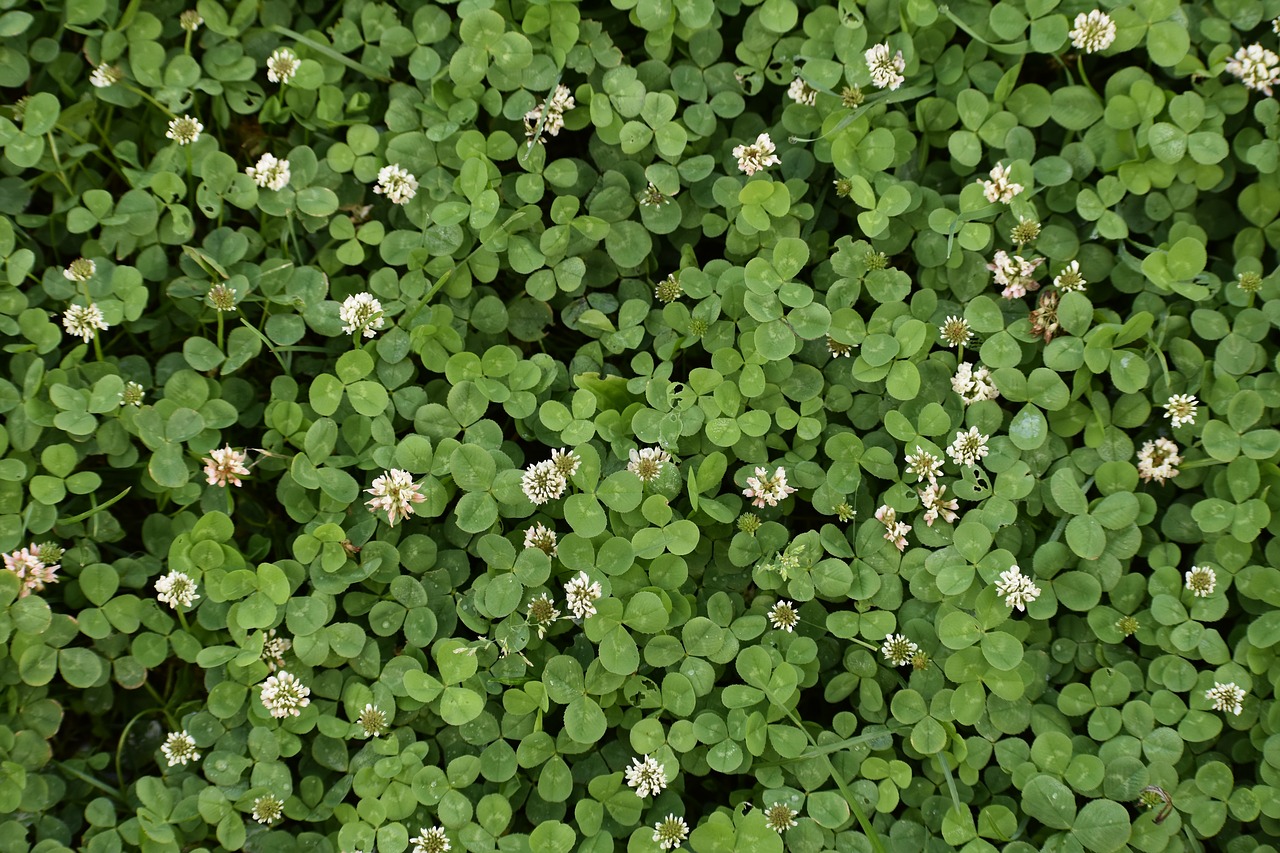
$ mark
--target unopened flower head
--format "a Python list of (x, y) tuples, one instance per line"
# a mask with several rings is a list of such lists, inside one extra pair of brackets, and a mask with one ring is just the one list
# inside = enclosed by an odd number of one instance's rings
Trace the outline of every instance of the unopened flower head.
[(1227, 62), (1225, 70), (1238, 78), (1248, 88), (1262, 92), (1268, 96), (1272, 96), (1272, 86), (1280, 84), (1280, 56), (1258, 43), (1239, 48), (1232, 59)]
[(933, 482), (941, 472), (943, 463), (941, 458), (923, 449), (917, 445), (914, 452), (905, 455), (904, 460), (907, 472), (916, 477), (917, 483), (926, 480)]
[(357, 723), (361, 728), (365, 737), (375, 738), (385, 734), (388, 728), (388, 715), (372, 703), (367, 703), (357, 716)]
[(1019, 222), (1011, 229), (1010, 236), (1011, 241), (1020, 247), (1025, 244), (1032, 242), (1039, 236), (1042, 227), (1038, 221), (1020, 218)]
[(145, 395), (145, 391), (142, 385), (133, 381), (128, 381), (121, 393), (120, 406), (131, 405), (137, 407), (141, 407)]
[(927, 525), (931, 527), (934, 521), (940, 516), (948, 523), (954, 523), (958, 516), (958, 500), (954, 498), (949, 499), (945, 498), (946, 486), (931, 482), (926, 488), (918, 491), (922, 504), (925, 509), (924, 519)]
[(106, 330), (110, 327), (106, 322), (101, 311), (96, 304), (82, 306), (73, 304), (69, 306), (63, 316), (63, 326), (68, 335), (81, 337), (86, 344), (94, 338), (99, 330)]
[(57, 563), (61, 553), (47, 550), (47, 546), (33, 545), (3, 555), (4, 568), (15, 575), (22, 585), (18, 597), (25, 597), (35, 592), (42, 592), (47, 585), (58, 582), (56, 572), (61, 567)]
[(1176, 428), (1185, 424), (1194, 424), (1197, 416), (1197, 407), (1199, 402), (1195, 396), (1184, 394), (1170, 396), (1164, 407), (1166, 411), (1165, 416), (1171, 420), (1171, 427)]
[(286, 84), (290, 83), (296, 74), (300, 63), (298, 56), (288, 49), (282, 47), (273, 51), (266, 62), (268, 80), (273, 83)]
[(780, 164), (780, 158), (775, 154), (776, 149), (768, 132), (760, 133), (754, 143), (736, 146), (731, 153), (737, 159), (738, 167), (741, 171), (750, 176), (772, 165)]
[(1180, 472), (1177, 467), (1182, 461), (1177, 444), (1164, 437), (1146, 441), (1138, 453), (1138, 472), (1144, 483), (1153, 480), (1162, 485), (1169, 479), (1176, 478)]
[(1058, 306), (1061, 298), (1059, 290), (1044, 290), (1039, 296), (1036, 309), (1032, 309), (1029, 316), (1032, 334), (1043, 339), (1045, 343), (1049, 343), (1056, 334), (1060, 327), (1058, 316)]
[(1213, 593), (1216, 585), (1216, 574), (1213, 568), (1206, 566), (1193, 566), (1191, 570), (1185, 573), (1185, 585), (1187, 590), (1192, 592), (1194, 597), (1206, 597)]
[(120, 69), (116, 66), (111, 65), (107, 63), (101, 63), (91, 72), (90, 79), (91, 85), (97, 88), (107, 88), (119, 82), (123, 79), (123, 75)]
[(188, 32), (193, 32), (204, 23), (202, 16), (195, 10), (187, 10), (182, 12), (179, 18), (179, 22), (182, 29)]
[(277, 629), (271, 628), (265, 636), (261, 658), (267, 665), (269, 672), (274, 672), (284, 667), (285, 663), (284, 656), (292, 647), (292, 641), (286, 637), (277, 636)]
[(974, 336), (968, 321), (957, 316), (948, 316), (939, 327), (939, 336), (948, 348), (960, 346), (968, 346)]
[(658, 188), (654, 183), (650, 181), (641, 195), (639, 202), (642, 206), (653, 207), (658, 207), (668, 203), (670, 199), (663, 193)]
[(444, 829), (438, 825), (430, 828), (420, 827), (420, 833), (409, 841), (414, 845), (411, 853), (447, 853), (451, 848), (451, 843)]
[(227, 312), (235, 311), (236, 305), (236, 294), (234, 289), (224, 283), (219, 282), (211, 287), (207, 295), (208, 303), (218, 311)]
[(598, 582), (592, 581), (587, 572), (583, 571), (566, 583), (564, 587), (568, 606), (576, 618), (582, 619), (596, 614), (595, 602), (602, 596), (602, 587)]
[(833, 184), (837, 197), (842, 198), (846, 198), (850, 196), (853, 190), (854, 186), (851, 179), (841, 177), (834, 180)]
[(997, 594), (1004, 596), (1006, 605), (1015, 608), (1020, 611), (1025, 611), (1025, 605), (1035, 601), (1041, 593), (1041, 589), (1033, 582), (1031, 578), (1023, 574), (1019, 566), (1014, 565), (1008, 570), (1001, 573), (996, 584)]
[(563, 476), (567, 478), (572, 477), (578, 469), (581, 463), (581, 457), (573, 450), (561, 448), (552, 451), (550, 461)]
[(169, 767), (179, 766), (198, 761), (200, 757), (194, 739), (185, 731), (170, 732), (161, 747), (162, 752), (165, 756)]
[(522, 478), (522, 489), (527, 498), (536, 505), (541, 505), (563, 496), (568, 484), (566, 477), (552, 460), (545, 460), (528, 467)]
[(1087, 282), (1080, 273), (1078, 260), (1072, 260), (1053, 280), (1053, 284), (1060, 290), (1064, 292), (1076, 291), (1081, 292), (1085, 290)]
[(635, 790), (636, 795), (641, 798), (657, 794), (666, 788), (668, 782), (665, 777), (665, 767), (647, 754), (642, 758), (632, 758), (632, 765), (626, 768), (625, 773), (627, 784)]
[[(564, 125), (563, 114), (577, 105), (568, 86), (558, 85), (552, 94), (540, 104), (524, 116), (526, 136), (530, 143), (536, 142), (543, 143), (542, 134), (557, 136)], [(540, 130), (538, 126), (539, 121), (543, 122)]]
[(166, 137), (176, 142), (181, 146), (192, 144), (198, 140), (205, 126), (197, 119), (188, 115), (172, 119), (169, 123)]
[(736, 525), (738, 530), (753, 537), (760, 528), (762, 523), (760, 519), (756, 514), (749, 512), (744, 512), (737, 518)]
[(1077, 49), (1089, 54), (1102, 51), (1110, 47), (1116, 38), (1117, 30), (1115, 23), (1108, 14), (1099, 10), (1094, 10), (1086, 14), (1081, 13), (1076, 16), (1073, 28), (1069, 33), (1073, 46)]
[(846, 501), (843, 501), (835, 507), (836, 516), (841, 522), (846, 523), (854, 519), (857, 514), (855, 509)]
[(873, 46), (865, 52), (864, 57), (870, 73), (873, 85), (880, 89), (897, 90), (905, 80), (903, 73), (905, 66), (902, 51), (890, 54), (890, 45), (886, 42)]
[(254, 820), (261, 824), (269, 826), (278, 821), (283, 813), (283, 802), (272, 794), (265, 794), (255, 799), (252, 805), (251, 813)]
[(627, 470), (634, 474), (643, 482), (647, 483), (656, 479), (660, 474), (664, 464), (670, 461), (671, 457), (666, 451), (655, 447), (648, 447), (637, 449), (631, 449), (629, 453), (629, 461), (627, 465)]
[(888, 268), (889, 264), (886, 252), (870, 250), (865, 253), (862, 260), (869, 270), (882, 270)]
[(174, 609), (183, 608), (189, 609), (200, 596), (196, 591), (197, 587), (196, 581), (188, 575), (180, 571), (173, 571), (157, 579), (155, 585), (158, 600)]
[(990, 378), (990, 371), (983, 366), (974, 366), (967, 363), (960, 363), (952, 380), (953, 390), (959, 395), (966, 406), (978, 402), (995, 399), (1000, 396), (998, 390)]
[(684, 840), (688, 837), (689, 827), (683, 818), (671, 813), (665, 818), (655, 823), (652, 839), (663, 850), (670, 850), (680, 848)]
[(998, 162), (989, 172), (990, 179), (977, 179), (984, 187), (984, 195), (988, 202), (995, 203), (1000, 202), (1008, 204), (1025, 189), (1022, 185), (1009, 180), (1010, 174), (1009, 168)]
[(392, 164), (383, 167), (379, 170), (374, 192), (378, 194), (383, 194), (394, 203), (404, 205), (415, 197), (418, 186), (418, 181), (414, 175), (397, 164)]
[(1244, 272), (1237, 275), (1237, 286), (1241, 291), (1251, 294), (1258, 292), (1261, 288), (1262, 284), (1262, 276), (1256, 272)]
[(251, 473), (245, 464), (247, 457), (246, 452), (235, 450), (228, 445), (223, 448), (212, 450), (210, 458), (203, 458), (204, 472), (208, 484), (222, 487), (226, 487), (229, 483), (238, 487), (242, 485), (241, 477), (247, 476)]
[(881, 648), (882, 654), (887, 661), (894, 666), (901, 666), (909, 663), (919, 650), (919, 646), (902, 634), (890, 634), (885, 640)]
[(963, 466), (976, 466), (981, 459), (988, 455), (989, 449), (987, 445), (989, 438), (980, 432), (978, 427), (974, 426), (965, 431), (958, 431), (953, 441), (946, 451), (955, 464)]
[(1213, 703), (1213, 710), (1227, 711), (1238, 716), (1242, 711), (1246, 691), (1239, 687), (1234, 682), (1224, 683), (1215, 682), (1214, 686), (1206, 691), (1206, 698)]
[(662, 303), (670, 303), (679, 298), (682, 294), (682, 287), (678, 277), (675, 273), (671, 273), (655, 286), (655, 298)]
[(557, 535), (553, 529), (549, 528), (538, 522), (524, 532), (524, 548), (537, 548), (553, 558), (557, 553)]
[(768, 506), (773, 507), (798, 490), (792, 486), (788, 485), (785, 468), (781, 466), (776, 467), (774, 472), (771, 476), (766, 467), (760, 466), (755, 468), (754, 476), (746, 478), (747, 488), (743, 490), (743, 495), (752, 499), (752, 505), (761, 508)]
[(850, 109), (860, 106), (865, 100), (865, 96), (859, 86), (845, 86), (841, 92), (841, 103), (843, 107)]
[(818, 91), (806, 83), (803, 79), (797, 77), (792, 80), (787, 93), (790, 98), (797, 104), (808, 106), (815, 106)]
[(339, 316), (344, 324), (342, 331), (346, 334), (361, 334), (366, 338), (374, 338), (376, 331), (385, 327), (385, 319), (380, 301), (367, 291), (347, 296), (339, 310)]
[(265, 153), (259, 159), (255, 166), (245, 167), (246, 174), (260, 187), (278, 191), (284, 189), (288, 184), (291, 177), (290, 164), (289, 160), (276, 158), (273, 154)]
[(527, 606), (527, 615), (528, 621), (534, 624), (537, 628), (539, 638), (545, 638), (546, 631), (560, 618), (561, 612), (556, 608), (552, 599), (544, 592), (538, 597), (533, 599)]
[(887, 505), (882, 505), (875, 511), (875, 518), (886, 526), (886, 531), (883, 538), (892, 543), (902, 553), (909, 544), (905, 535), (911, 531), (911, 526), (897, 519), (896, 510)]
[(1138, 619), (1131, 615), (1124, 615), (1117, 620), (1116, 627), (1126, 636), (1130, 636), (1138, 630), (1140, 626)]
[(768, 826), (780, 834), (798, 825), (795, 819), (799, 813), (784, 804), (777, 803), (764, 809), (765, 820)]
[(833, 358), (850, 357), (853, 349), (852, 345), (840, 342), (828, 335), (826, 339), (826, 345), (829, 353)]
[(1030, 291), (1037, 290), (1040, 286), (1034, 279), (1035, 272), (1044, 262), (1043, 258), (1029, 260), (1017, 255), (1011, 256), (1002, 250), (997, 251), (992, 262), (986, 268), (993, 272), (995, 283), (1003, 287), (1002, 296), (1006, 299), (1020, 298)]
[(793, 602), (781, 600), (773, 605), (768, 614), (768, 618), (773, 627), (787, 632), (792, 633), (799, 621), (799, 615)]
[(94, 261), (86, 258), (81, 257), (72, 261), (63, 271), (64, 278), (70, 281), (79, 282), (84, 282), (90, 280), (96, 272), (96, 265)]
[(400, 469), (390, 469), (374, 480), (371, 488), (364, 491), (373, 496), (366, 504), (372, 512), (386, 511), (389, 525), (393, 525), (415, 513), (414, 505), (426, 501), (426, 496), (421, 493), (421, 485), (414, 481), (410, 472)]
[(276, 719), (290, 716), (297, 717), (301, 715), (301, 710), (310, 704), (310, 690), (294, 676), (286, 671), (270, 676), (263, 684), (261, 692), (261, 703)]

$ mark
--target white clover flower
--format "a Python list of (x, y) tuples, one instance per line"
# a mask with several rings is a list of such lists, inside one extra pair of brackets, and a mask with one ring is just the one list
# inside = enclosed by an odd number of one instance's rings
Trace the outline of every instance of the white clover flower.
[(668, 781), (665, 777), (665, 766), (646, 754), (642, 758), (632, 758), (632, 765), (626, 768), (625, 773), (627, 784), (636, 789), (635, 794), (641, 798), (658, 794), (667, 787)]
[(967, 320), (956, 316), (948, 316), (939, 327), (939, 335), (948, 348), (959, 346), (967, 346), (972, 340), (974, 335)]
[(188, 115), (172, 119), (169, 123), (166, 137), (176, 142), (180, 146), (191, 144), (197, 141), (204, 129), (203, 124), (197, 119)]
[(527, 498), (535, 505), (542, 505), (563, 495), (568, 485), (566, 477), (552, 460), (545, 460), (528, 467), (522, 478), (522, 489)]
[(639, 202), (642, 206), (651, 207), (658, 207), (668, 203), (670, 199), (650, 180), (645, 189), (641, 194)]
[(927, 488), (918, 491), (922, 504), (926, 510), (924, 517), (927, 525), (931, 527), (934, 521), (940, 516), (948, 523), (953, 523), (958, 517), (958, 500), (954, 498), (948, 499), (943, 498), (947, 487), (932, 481)]
[(413, 199), (418, 188), (418, 181), (414, 175), (397, 164), (391, 164), (380, 169), (374, 189), (374, 193), (386, 195), (388, 199), (394, 203), (403, 205)]
[(247, 459), (247, 452), (234, 450), (228, 444), (225, 448), (211, 450), (211, 458), (203, 458), (204, 470), (208, 485), (213, 485), (224, 487), (229, 483), (238, 487), (242, 485), (240, 477), (248, 476), (250, 472), (245, 463)]
[(374, 497), (365, 503), (373, 512), (386, 511), (389, 525), (393, 526), (399, 521), (415, 514), (414, 504), (425, 502), (426, 496), (421, 493), (421, 485), (414, 482), (410, 472), (400, 469), (390, 469), (374, 480), (371, 488), (364, 491)]
[(193, 32), (204, 23), (202, 16), (195, 10), (187, 10), (182, 12), (179, 18), (179, 22), (182, 29), (188, 32)]
[(664, 464), (670, 461), (671, 457), (666, 451), (655, 447), (648, 447), (630, 450), (627, 470), (634, 474), (645, 483), (651, 482), (658, 477)]
[(371, 703), (367, 703), (358, 715), (357, 722), (363, 731), (364, 737), (379, 737), (387, 731), (388, 723), (387, 714)]
[(91, 85), (97, 88), (107, 88), (119, 82), (123, 77), (122, 73), (119, 68), (104, 62), (95, 67), (90, 76)]
[(995, 283), (1004, 287), (1001, 295), (1007, 299), (1021, 298), (1029, 291), (1037, 290), (1039, 285), (1034, 278), (1035, 271), (1045, 262), (1043, 258), (1028, 260), (1018, 255), (1011, 256), (1002, 250), (996, 252), (992, 263), (987, 265), (987, 269), (993, 272)]
[(292, 647), (292, 641), (285, 637), (277, 637), (277, 629), (271, 628), (265, 636), (261, 658), (267, 665), (269, 672), (274, 672), (284, 667), (284, 656)]
[(527, 607), (527, 619), (537, 627), (539, 639), (545, 638), (546, 630), (560, 618), (561, 612), (556, 608), (552, 599), (544, 592), (539, 597), (531, 600)]
[(138, 407), (142, 405), (145, 395), (145, 391), (142, 385), (134, 381), (128, 381), (121, 393), (120, 406), (131, 405)]
[(1025, 612), (1025, 604), (1035, 601), (1041, 593), (1041, 589), (1034, 583), (1030, 577), (1023, 575), (1019, 566), (1014, 565), (1008, 570), (1001, 573), (996, 585), (997, 594), (1004, 596), (1006, 605)]
[(768, 614), (768, 619), (775, 629), (784, 630), (789, 633), (793, 632), (799, 621), (799, 615), (792, 601), (780, 600), (773, 605)]
[(566, 478), (572, 477), (581, 465), (581, 458), (575, 451), (561, 448), (552, 451), (550, 461), (562, 475)]
[(524, 543), (525, 548), (537, 548), (553, 558), (557, 553), (557, 534), (553, 529), (545, 526), (540, 522), (525, 530)]
[(892, 543), (900, 552), (904, 551), (908, 544), (906, 534), (911, 531), (912, 526), (898, 520), (896, 516), (896, 510), (887, 505), (882, 505), (875, 511), (875, 518), (885, 525), (887, 531), (882, 538)]
[(1262, 92), (1268, 96), (1272, 95), (1272, 86), (1280, 84), (1280, 56), (1256, 43), (1247, 47), (1239, 48), (1233, 58), (1226, 63), (1225, 70), (1240, 79), (1246, 87)]
[(222, 312), (230, 312), (236, 309), (236, 291), (224, 283), (220, 282), (212, 285), (207, 295), (208, 303), (216, 310)]
[(1086, 288), (1087, 282), (1080, 273), (1078, 260), (1072, 260), (1053, 280), (1053, 284), (1060, 290), (1064, 292), (1078, 291), (1083, 292)]
[(990, 203), (1002, 202), (1008, 204), (1019, 194), (1024, 190), (1023, 186), (1009, 180), (1010, 170), (998, 162), (990, 171), (990, 180), (978, 179), (979, 183), (983, 184), (985, 197)]
[(94, 338), (99, 330), (106, 331), (109, 327), (96, 303), (88, 306), (73, 305), (69, 306), (63, 316), (63, 325), (67, 334), (81, 337), (86, 344)]
[(200, 596), (196, 591), (197, 585), (195, 580), (185, 573), (178, 571), (172, 571), (158, 579), (155, 584), (157, 595), (157, 600), (176, 610), (180, 607), (189, 609)]
[(300, 63), (299, 58), (289, 49), (284, 47), (275, 49), (266, 62), (268, 81), (284, 85), (290, 83), (296, 74)]
[(260, 187), (278, 191), (284, 189), (288, 184), (291, 178), (290, 163), (287, 159), (279, 159), (269, 153), (265, 153), (259, 159), (255, 166), (246, 167), (245, 173)]
[(567, 605), (577, 619), (581, 619), (596, 615), (595, 603), (602, 595), (602, 587), (598, 582), (594, 582), (584, 570), (566, 583), (564, 588), (567, 600)]
[(966, 406), (978, 402), (999, 398), (999, 391), (990, 380), (990, 371), (983, 366), (975, 367), (967, 363), (960, 363), (952, 380), (953, 390), (959, 395)]
[(367, 291), (347, 296), (339, 310), (339, 316), (344, 324), (342, 330), (344, 334), (360, 333), (366, 338), (372, 338), (385, 324), (385, 319), (380, 301)]
[(680, 848), (683, 842), (689, 836), (689, 827), (683, 818), (671, 813), (666, 818), (655, 823), (652, 839), (663, 850), (670, 850)]
[(901, 73), (906, 69), (902, 51), (897, 51), (896, 55), (890, 55), (890, 45), (886, 42), (875, 45), (866, 51), (864, 55), (871, 77), (873, 85), (880, 89), (897, 90), (906, 79)]
[(772, 165), (781, 164), (780, 158), (776, 156), (776, 149), (768, 132), (759, 134), (754, 143), (736, 146), (731, 153), (737, 159), (739, 170), (750, 176)]
[(933, 483), (942, 470), (942, 459), (916, 445), (914, 453), (905, 455), (904, 460), (906, 471), (917, 478), (917, 482), (928, 480)]
[(35, 592), (41, 592), (47, 584), (59, 582), (56, 573), (60, 566), (57, 562), (62, 552), (54, 546), (50, 553), (45, 553), (51, 546), (37, 546), (33, 543), (30, 547), (19, 549), (3, 555), (4, 568), (15, 575), (23, 585), (18, 597), (25, 597)]
[(958, 431), (952, 443), (946, 451), (955, 464), (963, 466), (976, 466), (981, 459), (989, 454), (988, 437), (980, 432), (977, 427), (970, 427), (969, 431)]
[(890, 634), (885, 640), (881, 648), (882, 654), (887, 661), (894, 666), (900, 666), (910, 663), (919, 651), (919, 646), (902, 634)]
[(790, 98), (797, 104), (808, 106), (815, 106), (818, 91), (806, 83), (803, 79), (797, 77), (792, 80), (787, 93)]
[(1170, 396), (1164, 407), (1166, 411), (1165, 416), (1171, 420), (1171, 427), (1176, 428), (1184, 424), (1194, 424), (1197, 416), (1197, 407), (1199, 402), (1195, 396), (1184, 394)]
[(1223, 684), (1215, 681), (1214, 687), (1206, 689), (1206, 698), (1213, 702), (1213, 710), (1228, 711), (1238, 716), (1242, 711), (1246, 691), (1239, 687), (1234, 682)]
[(270, 826), (280, 819), (283, 813), (283, 802), (272, 794), (266, 794), (255, 799), (252, 805), (251, 814), (254, 820), (263, 825)]
[(778, 803), (764, 810), (765, 818), (768, 826), (780, 834), (798, 825), (795, 819), (799, 813), (782, 803)]
[(1153, 480), (1162, 485), (1169, 479), (1176, 478), (1180, 472), (1176, 466), (1183, 461), (1177, 445), (1166, 437), (1146, 441), (1137, 456), (1137, 466), (1139, 475), (1145, 483)]
[(1117, 30), (1115, 23), (1108, 14), (1099, 10), (1094, 10), (1086, 14), (1082, 13), (1075, 16), (1073, 29), (1068, 33), (1076, 50), (1082, 50), (1089, 54), (1102, 51), (1110, 47), (1116, 38)]
[[(564, 125), (563, 114), (577, 105), (568, 86), (558, 85), (551, 96), (524, 116), (527, 140), (531, 143), (535, 142), (542, 143), (542, 133), (557, 136)], [(545, 112), (545, 117), (540, 133), (537, 126)]]
[(165, 756), (169, 767), (172, 767), (198, 761), (200, 757), (194, 739), (185, 731), (170, 732), (160, 750)]
[(263, 683), (261, 693), (261, 702), (274, 718), (283, 718), (289, 716), (297, 717), (301, 715), (301, 710), (310, 704), (310, 690), (291, 674), (283, 670), (271, 676)]
[(658, 301), (667, 304), (672, 302), (679, 298), (682, 294), (682, 286), (676, 273), (671, 273), (664, 279), (655, 285), (654, 291), (655, 297)]
[(420, 834), (410, 839), (410, 843), (414, 845), (411, 853), (447, 853), (451, 848), (451, 843), (444, 829), (438, 825), (430, 828), (420, 827)]
[(755, 469), (755, 476), (747, 477), (747, 487), (743, 492), (743, 496), (753, 498), (752, 505), (760, 508), (777, 506), (779, 502), (799, 490), (787, 484), (785, 469), (781, 466), (777, 466), (773, 475), (769, 475), (767, 468), (758, 465)]
[(826, 338), (826, 344), (829, 354), (834, 358), (846, 357), (851, 357), (853, 346), (838, 341), (829, 335)]
[(86, 258), (81, 257), (72, 261), (63, 271), (63, 275), (66, 280), (77, 282), (84, 282), (90, 280), (96, 272), (96, 265), (94, 261)]
[(1213, 593), (1216, 585), (1216, 574), (1213, 568), (1206, 566), (1193, 566), (1191, 570), (1185, 573), (1185, 585), (1187, 590), (1192, 592), (1194, 597), (1206, 597)]

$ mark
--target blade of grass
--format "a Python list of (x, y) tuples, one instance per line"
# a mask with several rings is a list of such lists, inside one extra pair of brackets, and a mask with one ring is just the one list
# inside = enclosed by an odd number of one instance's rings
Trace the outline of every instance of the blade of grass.
[[(821, 756), (824, 760), (832, 777), (863, 831), (869, 840), (875, 853), (885, 853), (885, 849), (878, 833), (867, 819), (852, 792), (843, 780), (827, 755), (823, 752)], [(787, 709), (788, 715), (798, 728), (803, 731), (806, 737), (815, 750), (820, 749), (794, 709)]]

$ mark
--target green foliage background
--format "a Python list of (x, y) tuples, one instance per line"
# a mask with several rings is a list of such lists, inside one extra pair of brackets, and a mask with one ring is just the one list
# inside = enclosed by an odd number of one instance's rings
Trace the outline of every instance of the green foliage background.
[[(656, 850), (651, 826), (670, 812), (687, 817), (694, 851), (1270, 850), (1280, 831), (1280, 547), (1277, 543), (1280, 288), (1272, 274), (1280, 231), (1280, 107), (1222, 71), (1241, 44), (1276, 46), (1274, 0), (1140, 0), (1109, 8), (1119, 34), (1105, 53), (1077, 56), (1067, 36), (1079, 2), (673, 0), (346, 3), (200, 0), (203, 27), (188, 35), (173, 2), (1, 2), (0, 10), (0, 452), (0, 551), (51, 540), (66, 548), (60, 583), (31, 598), (0, 575), (0, 847), (6, 851), (405, 851), (421, 826), (443, 825), (456, 850), (549, 853)], [(1052, 342), (1031, 334), (1028, 299), (1002, 301), (986, 266), (1021, 216), (1041, 221), (1042, 283), (1074, 259), (1090, 286), (1062, 299)], [(971, 425), (992, 436), (987, 473), (945, 471), (962, 517), (927, 527), (902, 457), (918, 446), (936, 453)], [(293, 639), (288, 666), (313, 692), (303, 716), (274, 721), (258, 702), (265, 629)], [(958, 362), (935, 328), (949, 315), (967, 318), (1002, 396), (965, 408), (949, 384)], [(596, 615), (536, 637), (524, 607), (583, 570), (605, 587)], [(429, 499), (394, 529), (364, 506), (363, 488), (392, 466), (419, 477)], [(535, 508), (520, 491), (521, 468), (568, 446), (584, 459), (566, 498)], [(57, 325), (77, 289), (61, 272), (78, 255), (97, 263), (87, 290), (111, 326), (88, 346)], [(799, 492), (740, 531), (745, 479), (756, 465), (783, 466)], [(562, 82), (577, 99), (559, 135), (525, 146), (522, 118)], [(338, 304), (364, 290), (382, 300), (388, 326), (366, 345), (341, 333)], [(1136, 448), (1160, 435), (1183, 448), (1182, 474), (1163, 486), (1138, 481)], [(241, 489), (205, 485), (198, 460), (228, 443), (256, 462)], [(905, 85), (893, 92), (872, 89), (862, 53), (883, 40), (906, 58)], [(182, 616), (155, 601), (154, 580), (175, 569), (197, 578), (201, 600)], [(1015, 562), (1044, 590), (1025, 613), (1009, 612), (993, 582)], [(418, 176), (418, 197), (402, 208), (371, 192), (379, 168), (394, 162)], [(639, 800), (621, 771), (644, 753), (665, 763), (670, 788)], [(748, 180), (730, 151), (768, 130), (782, 163)], [(977, 180), (1000, 161), (1026, 189), (1010, 206), (987, 204)], [(291, 161), (290, 187), (261, 191), (243, 171), (267, 151)], [(878, 648), (888, 633), (907, 634), (930, 658), (920, 670), (887, 666)], [(634, 447), (663, 446), (676, 459), (647, 487), (624, 468)], [(166, 732), (192, 734), (202, 760), (170, 769), (157, 748)], [(267, 83), (263, 61), (282, 45), (304, 60), (289, 85)], [(368, 701), (395, 715), (388, 735), (363, 740), (352, 720)], [(1170, 430), (1160, 405), (1177, 392), (1199, 396), (1196, 423)], [(1203, 692), (1219, 681), (1248, 690), (1241, 715), (1213, 711)], [(872, 516), (884, 504), (915, 527), (901, 555)], [(189, 148), (164, 138), (168, 120), (197, 115), (206, 133)], [(560, 533), (556, 558), (520, 546), (534, 519)], [(1193, 599), (1181, 580), (1193, 564), (1215, 567), (1215, 593)], [(270, 829), (248, 819), (254, 798), (282, 798), (285, 818)], [(781, 598), (798, 603), (796, 632), (771, 629), (765, 614)], [(236, 289), (237, 311), (221, 316), (204, 297), (218, 281)], [(778, 835), (762, 815), (775, 802), (796, 810), (798, 826)], [(1163, 822), (1139, 798), (1157, 784), (1175, 805)], [(100, 61), (120, 67), (121, 83), (96, 89), (88, 76)], [(819, 91), (815, 107), (785, 97), (795, 74)], [(653, 286), (674, 272), (684, 295), (664, 306)], [(118, 404), (128, 381), (146, 388), (141, 408)], [(1236, 286), (1245, 272), (1264, 276), (1256, 295)], [(866, 101), (845, 107), (844, 87), (860, 86)], [(639, 205), (650, 182), (669, 203)], [(832, 359), (827, 337), (854, 355)]]

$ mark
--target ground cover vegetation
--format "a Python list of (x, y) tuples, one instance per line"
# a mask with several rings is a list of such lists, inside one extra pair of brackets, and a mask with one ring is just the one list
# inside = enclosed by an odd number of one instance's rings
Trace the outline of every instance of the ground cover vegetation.
[(1280, 835), (1280, 502), (1280, 292), (1275, 250), (1280, 243), (1280, 2), (1137, 0), (1095, 6), (1057, 0), (794, 0), (204, 1), (0, 0), (0, 848), (8, 853), (234, 851), (342, 853), (746, 851), (1268, 851)]

